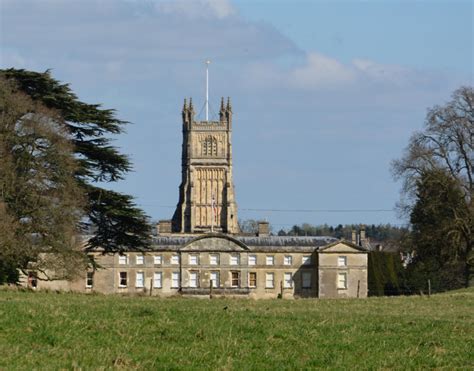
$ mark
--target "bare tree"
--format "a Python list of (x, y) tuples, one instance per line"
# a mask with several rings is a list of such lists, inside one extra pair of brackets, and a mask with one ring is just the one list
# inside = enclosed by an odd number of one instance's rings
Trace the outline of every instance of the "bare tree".
[(462, 245), (463, 254), (466, 265), (466, 282), (472, 281), (472, 272), (474, 261), (472, 250), (474, 227), (473, 183), (474, 151), (474, 91), (472, 87), (461, 87), (453, 93), (452, 100), (445, 105), (432, 107), (428, 112), (424, 130), (416, 133), (412, 136), (402, 158), (393, 162), (392, 167), (395, 178), (403, 180), (403, 195), (407, 197), (401, 205), (408, 214), (412, 212), (419, 191), (420, 179), (433, 176), (433, 174), (448, 174), (454, 182), (445, 182), (440, 176), (439, 187), (447, 186), (446, 192), (450, 192), (453, 186), (460, 190), (459, 194), (463, 199), (463, 206), (462, 211), (458, 208), (459, 203), (454, 203), (451, 208), (452, 221), (450, 233), (457, 235), (463, 240)]

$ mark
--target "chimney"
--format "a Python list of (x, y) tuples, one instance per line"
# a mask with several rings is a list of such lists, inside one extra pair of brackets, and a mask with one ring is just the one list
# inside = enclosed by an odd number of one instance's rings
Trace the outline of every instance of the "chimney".
[(269, 223), (265, 221), (259, 221), (258, 224), (258, 232), (257, 236), (262, 237), (269, 236)]
[(365, 225), (361, 225), (360, 236), (360, 246), (364, 246), (366, 243), (366, 236)]
[(354, 229), (352, 229), (352, 232), (351, 241), (353, 244), (357, 244), (356, 230)]
[(158, 235), (167, 235), (171, 234), (172, 228), (171, 224), (171, 220), (160, 220), (157, 224), (157, 231)]

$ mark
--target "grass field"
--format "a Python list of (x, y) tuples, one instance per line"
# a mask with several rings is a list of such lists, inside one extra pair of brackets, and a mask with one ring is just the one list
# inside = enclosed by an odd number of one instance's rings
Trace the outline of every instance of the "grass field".
[(474, 369), (474, 290), (465, 290), (426, 297), (371, 298), (363, 300), (282, 300), (256, 301), (241, 299), (207, 299), (128, 297), (0, 290), (0, 369), (107, 369), (112, 368), (133, 369), (220, 368), (224, 369), (367, 368), (388, 368), (392, 369), (423, 368)]

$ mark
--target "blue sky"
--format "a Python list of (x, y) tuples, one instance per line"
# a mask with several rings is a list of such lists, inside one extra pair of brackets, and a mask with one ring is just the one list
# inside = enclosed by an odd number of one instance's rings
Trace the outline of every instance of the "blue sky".
[(473, 84), (473, 1), (232, 1), (222, 0), (168, 1), (94, 0), (70, 1), (19, 1), (1, 0), (0, 66), (43, 71), (50, 68), (56, 78), (69, 83), (82, 100), (116, 109), (119, 117), (133, 123), (114, 143), (132, 158), (134, 170), (125, 180), (109, 187), (134, 195), (137, 201), (153, 219), (170, 218), (177, 200), (180, 175), (181, 123), (180, 115), (183, 99), (191, 95), (199, 108), (204, 104), (204, 59), (211, 58), (211, 106), (217, 107), (221, 96), (231, 96), (234, 108), (234, 178), (240, 218), (267, 218), (277, 229), (297, 223), (405, 223), (395, 212), (286, 212), (252, 211), (247, 209), (292, 209), (336, 210), (393, 209), (399, 197), (400, 185), (391, 178), (390, 161), (400, 156), (411, 134), (422, 127), (427, 108), (447, 101), (457, 86)]

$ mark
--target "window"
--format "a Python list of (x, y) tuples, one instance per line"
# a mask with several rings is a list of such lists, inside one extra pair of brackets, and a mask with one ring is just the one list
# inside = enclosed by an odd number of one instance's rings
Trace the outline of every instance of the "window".
[(189, 275), (189, 287), (194, 288), (200, 287), (199, 286), (199, 276), (198, 272), (190, 272)]
[(192, 265), (198, 265), (199, 263), (199, 256), (194, 254), (190, 255), (189, 256), (189, 264)]
[(161, 288), (162, 286), (162, 272), (155, 272), (153, 278), (153, 287), (156, 288)]
[(290, 255), (286, 255), (288, 256), (284, 256), (284, 265), (292, 265), (292, 256)]
[(292, 275), (292, 273), (284, 273), (284, 288), (292, 288), (293, 284)]
[(302, 272), (302, 288), (311, 288), (311, 272)]
[(128, 263), (128, 259), (127, 255), (119, 255), (119, 264), (124, 265)]
[(139, 288), (143, 288), (144, 286), (144, 272), (137, 272), (136, 275), (136, 287)]
[(179, 256), (180, 255), (172, 255), (171, 262), (171, 264), (178, 265), (180, 261)]
[(36, 272), (29, 272), (28, 275), (28, 287), (33, 288), (31, 289), (36, 289), (37, 287), (38, 281)]
[(306, 264), (307, 265), (311, 264), (311, 257), (310, 255), (306, 255), (302, 257), (302, 264)]
[(179, 288), (180, 282), (180, 276), (179, 272), (173, 272), (172, 275), (172, 288)]
[(144, 263), (144, 256), (142, 255), (137, 255), (136, 258), (136, 264), (139, 265), (143, 265)]
[(266, 273), (266, 288), (274, 288), (274, 273)]
[(219, 287), (220, 285), (220, 281), (219, 272), (211, 272), (210, 275), (210, 282), (212, 282), (212, 287)]
[(211, 254), (210, 257), (210, 264), (213, 265), (218, 265), (219, 263), (219, 255), (217, 254)]
[(93, 278), (94, 272), (87, 272), (86, 279), (86, 287), (88, 288), (92, 288), (93, 286)]
[(239, 255), (235, 254), (236, 255), (231, 255), (230, 258), (230, 265), (239, 265), (239, 260), (240, 262)]
[(119, 286), (122, 287), (126, 287), (127, 285), (127, 272), (120, 272), (119, 275)]
[(274, 265), (274, 256), (266, 256), (266, 265)]
[(157, 265), (161, 265), (162, 263), (162, 256), (160, 255), (155, 255), (154, 258), (154, 264)]
[(337, 285), (338, 289), (347, 289), (347, 273), (338, 273), (338, 280)]
[(345, 266), (343, 267), (347, 266), (347, 256), (339, 256), (338, 259), (338, 266)]
[(248, 265), (251, 266), (255, 266), (257, 261), (257, 256), (255, 255), (249, 255), (248, 258)]
[(240, 273), (236, 271), (232, 272), (231, 273), (231, 286), (234, 287), (239, 287), (240, 285)]
[(257, 285), (257, 273), (255, 272), (249, 272), (249, 287), (256, 287)]
[(212, 136), (208, 136), (204, 141), (202, 145), (202, 154), (208, 156), (212, 156), (210, 155), (216, 156), (217, 154), (217, 138), (216, 138)]

